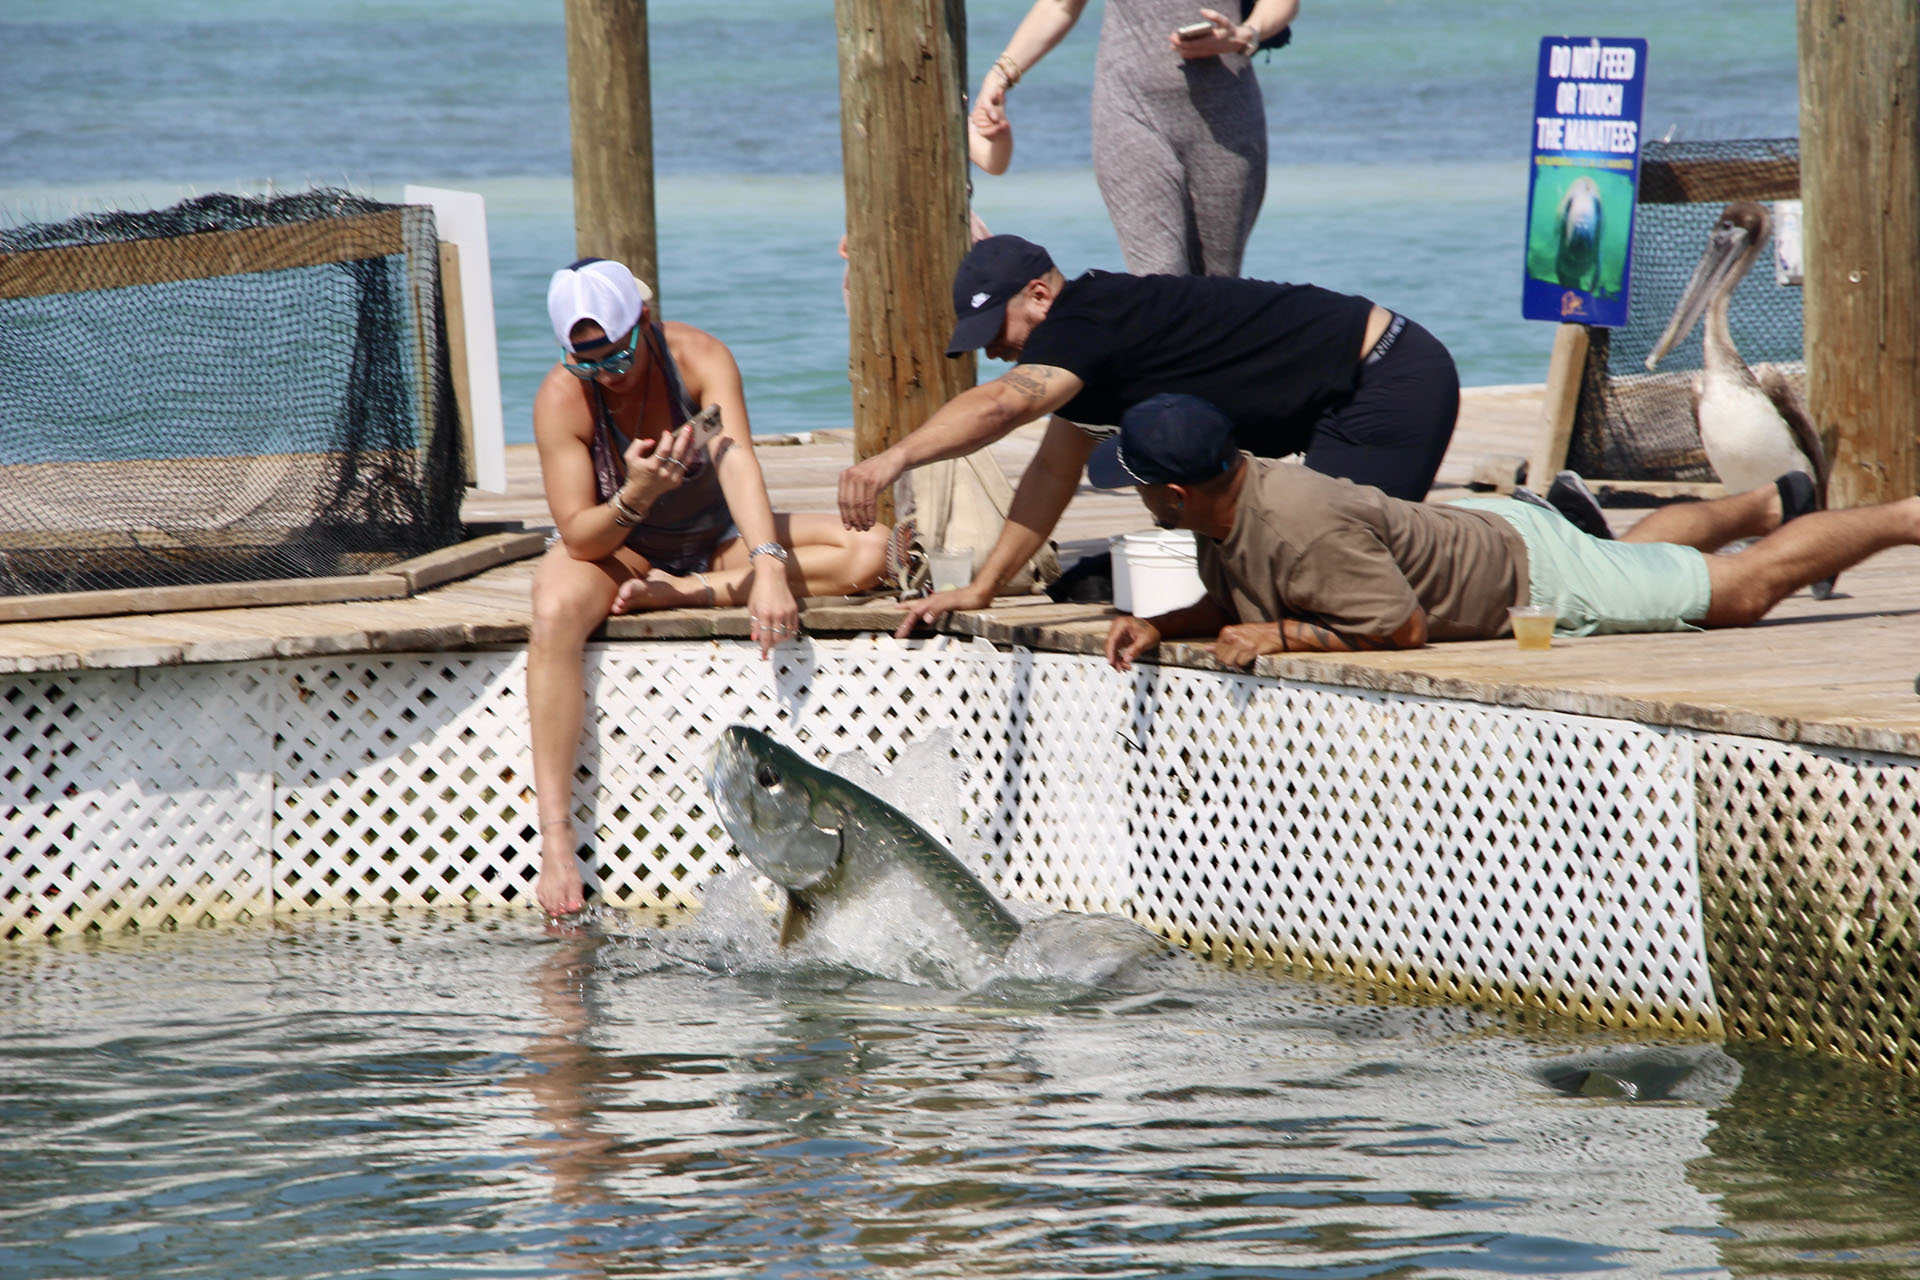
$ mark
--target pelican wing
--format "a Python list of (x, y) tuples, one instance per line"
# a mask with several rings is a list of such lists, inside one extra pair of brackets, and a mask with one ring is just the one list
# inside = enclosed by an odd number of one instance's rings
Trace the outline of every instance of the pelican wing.
[(1821, 507), (1825, 508), (1830, 465), (1826, 452), (1793, 382), (1777, 366), (1763, 365), (1755, 373), (1760, 386), (1785, 422), (1797, 445), (1815, 468), (1814, 480)]

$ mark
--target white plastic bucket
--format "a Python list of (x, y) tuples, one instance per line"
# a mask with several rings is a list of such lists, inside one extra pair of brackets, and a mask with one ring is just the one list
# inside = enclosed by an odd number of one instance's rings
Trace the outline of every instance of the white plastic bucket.
[(1128, 572), (1128, 561), (1125, 542), (1127, 534), (1112, 535), (1108, 540), (1111, 560), (1113, 603), (1116, 610), (1123, 613), (1131, 612), (1131, 585)]
[[(1195, 603), (1206, 593), (1198, 572), (1195, 536), (1190, 530), (1154, 530), (1123, 535), (1126, 576), (1129, 582), (1127, 611), (1141, 617), (1152, 617)], [(1118, 587), (1119, 575), (1116, 567), (1116, 598), (1120, 593)]]

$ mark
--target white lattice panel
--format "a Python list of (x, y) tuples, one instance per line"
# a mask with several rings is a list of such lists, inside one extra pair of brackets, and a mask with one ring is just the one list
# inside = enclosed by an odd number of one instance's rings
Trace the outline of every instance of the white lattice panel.
[(1045, 726), (1074, 736), (1073, 747), (1035, 759), (1018, 830), (1054, 833), (1038, 843), (1079, 881), (1111, 887), (1138, 919), (1203, 951), (1304, 965), (1452, 997), (1533, 1004), (1590, 1021), (1708, 1027), (1715, 1023), (1695, 873), (1691, 774), (1684, 738), (1621, 723), (1296, 686), (1196, 671), (1144, 669), (1124, 687), (1071, 658), (1035, 662), (1027, 731), (1046, 742)]
[(267, 908), (271, 788), (271, 685), (260, 670), (197, 667), (24, 676), (0, 683), (0, 849), (0, 937), (44, 935), (91, 928), (176, 927), (244, 916)]
[[(574, 796), (592, 879), (610, 902), (684, 904), (730, 855), (709, 810), (702, 779), (716, 734), (736, 719), (759, 725), (826, 762), (855, 750), (878, 766), (942, 733), (960, 765), (957, 843), (1003, 893), (1067, 908), (1122, 911), (1214, 954), (1307, 965), (1447, 996), (1531, 1003), (1602, 1023), (1713, 1024), (1692, 833), (1708, 831), (1722, 966), (1743, 964), (1742, 1008), (1776, 1007), (1775, 984), (1804, 982), (1808, 1032), (1756, 1021), (1760, 1033), (1878, 1056), (1913, 1054), (1920, 766), (1612, 722), (1151, 667), (1123, 677), (1095, 658), (997, 652), (980, 643), (903, 644), (883, 638), (792, 647), (767, 664), (747, 645), (714, 642), (606, 644), (588, 652), (592, 704)], [(0, 915), (8, 936), (187, 923), (256, 911), (449, 900), (526, 901), (536, 866), (537, 832), (525, 742), (524, 655), (507, 649), (13, 677), (0, 683)]]
[(450, 900), (496, 903), (518, 896), (537, 869), (538, 849), (526, 839), (532, 800), (525, 756), (524, 663), (517, 655), (447, 654), (310, 659), (282, 663), (286, 723), (277, 757), (273, 876), (276, 906), (293, 910), (372, 904), (407, 906)]
[(1709, 943), (1730, 1031), (1863, 1059), (1920, 1075), (1920, 766), (1909, 760), (1713, 735), (1698, 739), (1701, 854)]

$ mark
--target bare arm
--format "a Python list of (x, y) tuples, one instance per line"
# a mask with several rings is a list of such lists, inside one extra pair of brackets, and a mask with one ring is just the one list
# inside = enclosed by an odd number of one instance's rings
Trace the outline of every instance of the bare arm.
[(905, 638), (914, 626), (955, 610), (987, 607), (999, 586), (1038, 553), (1077, 489), (1082, 470), (1097, 441), (1076, 426), (1056, 417), (1050, 422), (1045, 436), (1016, 488), (1003, 528), (973, 581), (966, 588), (936, 593), (903, 605), (906, 614), (895, 634)]
[(1233, 621), (1233, 616), (1210, 597), (1204, 597), (1194, 604), (1147, 619), (1124, 615), (1114, 618), (1104, 649), (1108, 661), (1119, 671), (1130, 671), (1135, 658), (1160, 644), (1165, 639), (1177, 639), (1218, 634)]
[(927, 422), (891, 447), (845, 470), (840, 477), (839, 502), (843, 521), (849, 528), (866, 529), (873, 525), (878, 496), (910, 468), (930, 462), (963, 456), (1002, 438), (1017, 427), (1053, 411), (1077, 395), (1083, 385), (1078, 376), (1053, 366), (1018, 365), (996, 380), (963, 391), (934, 413)]
[(1213, 648), (1214, 655), (1224, 666), (1247, 667), (1263, 654), (1295, 652), (1355, 652), (1423, 647), (1427, 640), (1427, 622), (1424, 610), (1416, 607), (1407, 620), (1391, 634), (1381, 637), (1346, 634), (1309, 620), (1290, 617), (1277, 621), (1237, 624), (1223, 628)]
[(1013, 83), (1044, 58), (1072, 29), (1085, 6), (1085, 0), (1037, 0), (1011, 36), (1002, 54), (984, 76), (970, 119), (974, 128), (986, 139), (992, 140), (1011, 132), (1005, 112), (1006, 93)]
[[(591, 405), (575, 378), (555, 365), (536, 393), (533, 416), (543, 487), (556, 528), (570, 557), (591, 562), (607, 557), (623, 544), (630, 529), (616, 522), (613, 509), (598, 498), (590, 444), (593, 427)], [(682, 429), (656, 442), (649, 438), (634, 442), (626, 451), (627, 477), (618, 494), (628, 510), (644, 514), (661, 494), (677, 485), (691, 456), (690, 433)]]

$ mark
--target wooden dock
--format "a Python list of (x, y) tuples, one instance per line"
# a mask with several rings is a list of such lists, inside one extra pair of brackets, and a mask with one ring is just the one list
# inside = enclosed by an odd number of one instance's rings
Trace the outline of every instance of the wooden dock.
[[(1920, 547), (1887, 552), (1842, 575), (1836, 597), (1823, 602), (1798, 593), (1759, 626), (1736, 631), (1558, 640), (1548, 653), (1522, 653), (1509, 641), (1444, 644), (1406, 652), (1262, 659), (1262, 672), (1333, 685), (1589, 715), (1920, 758)], [(0, 674), (170, 665), (358, 652), (409, 652), (524, 643), (536, 531), (548, 523), (532, 446), (509, 448), (507, 493), (470, 495), (464, 514), (469, 524), (494, 530), (462, 552), (386, 574), (377, 599), (326, 603), (280, 604), (268, 593), (252, 606), (0, 623)], [(1541, 417), (1540, 387), (1468, 388), (1460, 425), (1432, 500), (1464, 496), (1476, 470), (1528, 456)], [(1004, 599), (989, 610), (952, 619), (951, 630), (1042, 649), (1097, 653), (1109, 613), (1099, 606), (1056, 605), (1038, 596)], [(761, 457), (778, 507), (788, 510), (832, 510), (838, 473), (852, 458), (850, 431), (764, 444)], [(1082, 488), (1056, 534), (1066, 560), (1098, 547), (1113, 533), (1149, 527), (1137, 498)], [(610, 621), (608, 639), (745, 637), (744, 610), (668, 612)], [(880, 601), (809, 603), (803, 623), (817, 635), (892, 629), (896, 610)], [(994, 454), (1015, 478), (1039, 441), (1031, 427), (994, 447)], [(1202, 646), (1173, 646), (1165, 659), (1204, 667), (1211, 662)], [(1625, 528), (1637, 513), (1615, 510), (1616, 527)]]

